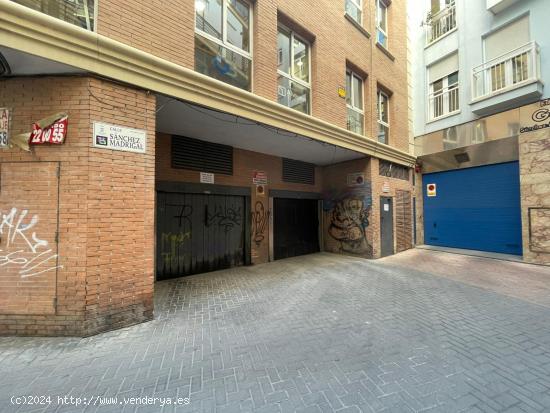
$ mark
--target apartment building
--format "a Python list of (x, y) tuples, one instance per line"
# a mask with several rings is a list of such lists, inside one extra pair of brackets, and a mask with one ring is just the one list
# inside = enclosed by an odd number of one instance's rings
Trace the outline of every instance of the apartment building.
[(546, 33), (547, 17), (550, 5), (546, 0), (487, 0), (479, 1), (457, 0), (426, 0), (421, 7), (411, 10), (410, 21), (411, 41), (414, 52), (412, 66), (415, 152), (418, 157), (418, 192), (418, 200), (424, 202), (417, 215), (417, 241), (431, 245), (512, 254), (528, 262), (550, 264), (550, 132), (548, 120), (550, 116), (547, 88), (550, 81), (550, 41)]
[(414, 154), (409, 140), (406, 16), (406, 0), (358, 0), (309, 2), (298, 0), (185, 0), (177, 2), (94, 0), (0, 0), (0, 180), (0, 334), (87, 335), (152, 319), (155, 281), (242, 265), (251, 265), (323, 250), (373, 259), (412, 247)]

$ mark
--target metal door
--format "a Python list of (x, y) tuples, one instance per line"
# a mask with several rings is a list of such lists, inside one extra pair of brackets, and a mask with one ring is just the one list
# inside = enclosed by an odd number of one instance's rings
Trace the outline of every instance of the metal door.
[(285, 258), (319, 252), (319, 237), (318, 230), (319, 226), (318, 213), (318, 201), (313, 199), (298, 199), (274, 198), (274, 212), (273, 216), (274, 222), (274, 256), (275, 260)]
[(393, 221), (393, 209), (392, 198), (388, 197), (380, 197), (380, 220), (381, 242), (381, 256), (383, 257), (388, 256), (394, 254)]
[[(60, 164), (56, 162), (1, 162), (0, 170), (0, 314), (56, 314), (58, 271), (62, 271), (63, 257), (59, 256), (58, 246), (59, 188)], [(70, 234), (64, 234), (64, 238), (71, 239)]]
[(428, 174), (423, 175), (424, 189), (428, 185), (435, 185), (436, 191), (431, 197), (424, 190), (424, 219), (425, 243), (431, 245), (511, 254), (522, 255), (520, 184), (519, 162), (497, 164)]
[(157, 276), (158, 280), (211, 271), (238, 266), (244, 264), (245, 244), (245, 197), (241, 196), (174, 193), (158, 192), (157, 201)]

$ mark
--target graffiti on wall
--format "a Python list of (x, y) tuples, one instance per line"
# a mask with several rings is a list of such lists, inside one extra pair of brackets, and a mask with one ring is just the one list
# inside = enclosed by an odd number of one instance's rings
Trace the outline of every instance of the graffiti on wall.
[(182, 228), (182, 224), (186, 224), (191, 225), (191, 223), (190, 218), (193, 212), (193, 208), (191, 205), (171, 204), (167, 204), (166, 206), (170, 207), (174, 207), (178, 209), (178, 214), (174, 216), (178, 221), (178, 226)]
[(265, 233), (267, 228), (271, 213), (271, 211), (265, 209), (264, 205), (261, 201), (257, 201), (254, 209), (251, 214), (252, 216), (252, 232), (253, 240), (258, 248), (265, 239)]
[(215, 205), (213, 213), (210, 213), (208, 206), (205, 206), (206, 210), (206, 227), (210, 227), (210, 226), (215, 224), (223, 228), (224, 232), (228, 232), (234, 228), (241, 225), (241, 216), (242, 212), (241, 208), (223, 207), (224, 206)]
[(161, 255), (164, 262), (168, 264), (170, 263), (172, 259), (182, 256), (178, 252), (183, 245), (185, 241), (191, 239), (191, 232), (189, 231), (185, 232), (174, 233), (170, 232), (161, 234)]
[(29, 278), (48, 272), (55, 271), (63, 266), (57, 264), (58, 260), (58, 256), (49, 245), (47, 241), (39, 238), (35, 230), (34, 230), (40, 219), (37, 215), (30, 216), (27, 209), (18, 210), (14, 207), (7, 213), (0, 212), (0, 267), (8, 267), (15, 268), (21, 278)]
[(372, 246), (369, 242), (366, 233), (368, 227), (372, 204), (370, 186), (366, 185), (365, 187), (351, 190), (336, 194), (326, 194), (324, 202), (324, 207), (329, 219), (328, 233), (330, 237), (338, 243), (338, 252), (342, 252), (372, 256)]

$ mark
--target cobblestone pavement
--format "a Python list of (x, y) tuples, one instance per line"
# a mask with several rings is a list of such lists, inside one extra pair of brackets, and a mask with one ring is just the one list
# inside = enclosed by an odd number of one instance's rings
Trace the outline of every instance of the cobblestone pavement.
[[(251, 267), (238, 268), (157, 283), (156, 318), (152, 322), (84, 339), (58, 338), (0, 338), (0, 412), (46, 411), (54, 412), (182, 412), (205, 411), (232, 412), (332, 412), (550, 412), (550, 308), (521, 299), (395, 263), (390, 259), (371, 261), (326, 254), (319, 254)], [(190, 398), (189, 406), (120, 404), (125, 398), (146, 396)], [(90, 399), (116, 396), (118, 404), (78, 406), (57, 404), (57, 395)], [(12, 406), (9, 397), (16, 395), (51, 395), (51, 406)], [(523, 276), (520, 267), (515, 267), (517, 280)]]
[(503, 295), (507, 295), (550, 307), (550, 267), (539, 265), (530, 265), (522, 263), (483, 258), (453, 253), (442, 252), (417, 248), (392, 256), (382, 259), (376, 262), (408, 268), (414, 268), (419, 271), (448, 278), (493, 291)]

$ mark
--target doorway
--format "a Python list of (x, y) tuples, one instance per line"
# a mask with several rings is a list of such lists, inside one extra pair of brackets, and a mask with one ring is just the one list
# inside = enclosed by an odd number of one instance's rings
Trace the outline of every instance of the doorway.
[(395, 254), (394, 253), (393, 222), (393, 201), (391, 197), (380, 197), (380, 227), (381, 235), (381, 256), (383, 257)]

